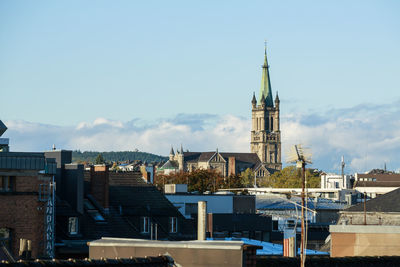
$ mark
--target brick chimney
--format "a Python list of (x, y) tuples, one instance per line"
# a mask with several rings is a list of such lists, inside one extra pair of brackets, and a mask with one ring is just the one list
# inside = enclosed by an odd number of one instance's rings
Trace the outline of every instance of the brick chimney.
[(229, 157), (228, 160), (228, 176), (232, 175), (236, 175), (236, 162), (235, 157)]
[(93, 165), (95, 166), (91, 166), (90, 175), (90, 192), (94, 199), (106, 210), (104, 211), (108, 211), (109, 207), (109, 173), (108, 166), (104, 165)]

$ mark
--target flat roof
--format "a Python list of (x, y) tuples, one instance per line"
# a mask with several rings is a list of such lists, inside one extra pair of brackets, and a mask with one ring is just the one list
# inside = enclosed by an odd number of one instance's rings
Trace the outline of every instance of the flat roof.
[(209, 241), (211, 240), (201, 241), (196, 240), (188, 241), (166, 241), (152, 240), (138, 239), (120, 238), (116, 238), (104, 237), (100, 239), (88, 242), (88, 247), (101, 246), (99, 247), (107, 246), (130, 247), (152, 247), (175, 248), (185, 248), (208, 249), (213, 249), (236, 250), (241, 250), (244, 244), (244, 241)]

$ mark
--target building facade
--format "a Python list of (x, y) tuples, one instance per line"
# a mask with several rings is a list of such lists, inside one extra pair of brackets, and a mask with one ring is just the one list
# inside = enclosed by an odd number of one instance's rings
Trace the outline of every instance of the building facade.
[(280, 111), (279, 109), (280, 101), (277, 93), (274, 103), (272, 98), (272, 94), (266, 50), (265, 49), (264, 62), (262, 66), (262, 79), (259, 100), (257, 101), (255, 94), (253, 94), (252, 105), (252, 119), (251, 140), (250, 147), (252, 152), (257, 154), (263, 164), (268, 168), (278, 170), (282, 170), (281, 155), (281, 144), (280, 121)]

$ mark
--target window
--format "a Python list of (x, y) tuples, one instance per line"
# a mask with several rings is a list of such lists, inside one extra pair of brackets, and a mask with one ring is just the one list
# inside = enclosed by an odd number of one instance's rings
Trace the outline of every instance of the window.
[(69, 217), (68, 224), (68, 231), (70, 235), (77, 235), (78, 233), (78, 218), (76, 217)]
[(279, 229), (279, 221), (277, 220), (273, 220), (272, 223), (272, 230), (274, 231), (278, 231)]
[(6, 176), (1, 176), (0, 179), (0, 192), (9, 192), (13, 191), (14, 177)]
[(11, 236), (10, 229), (6, 228), (0, 228), (0, 244), (4, 244), (4, 245), (9, 251), (11, 248)]
[(141, 233), (149, 233), (150, 218), (148, 217), (140, 217)]
[(274, 132), (273, 125), (273, 118), (272, 116), (270, 122), (271, 126), (270, 128), (272, 133), (273, 130)]
[(172, 233), (177, 233), (178, 223), (177, 217), (170, 217), (169, 226), (169, 232)]

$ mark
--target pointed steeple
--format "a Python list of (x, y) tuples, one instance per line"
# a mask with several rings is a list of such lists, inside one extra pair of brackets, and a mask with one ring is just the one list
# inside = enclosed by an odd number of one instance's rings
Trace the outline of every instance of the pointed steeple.
[(184, 151), (183, 153), (183, 148), (182, 143), (180, 149), (180, 154), (182, 154), (183, 156)]
[(256, 106), (257, 102), (254, 91), (253, 93), (253, 97), (251, 102), (252, 102), (253, 107)]
[(262, 78), (260, 92), (260, 98), (263, 94), (265, 97), (266, 106), (271, 107), (273, 107), (273, 103), (270, 80), (269, 71), (269, 67), (267, 59), (266, 47), (266, 43), (265, 46), (264, 64), (262, 66)]
[(172, 146), (171, 147), (171, 148), (169, 156), (169, 160), (173, 161), (175, 156), (174, 150)]
[(262, 106), (265, 106), (266, 103), (263, 92), (261, 95), (260, 101), (260, 105)]
[(280, 100), (278, 95), (278, 91), (276, 94), (275, 101), (275, 105), (278, 109), (279, 108)]

